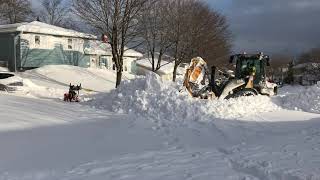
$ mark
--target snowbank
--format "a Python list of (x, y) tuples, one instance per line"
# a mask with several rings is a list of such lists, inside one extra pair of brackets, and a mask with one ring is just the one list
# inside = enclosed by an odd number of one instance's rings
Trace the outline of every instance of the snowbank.
[[(35, 98), (56, 99), (62, 99), (64, 93), (68, 91), (70, 83), (77, 85), (81, 84), (84, 89), (80, 91), (81, 97), (85, 98), (88, 95), (94, 94), (98, 92), (108, 92), (115, 88), (115, 84), (116, 76), (115, 72), (106, 69), (86, 68), (79, 67), (75, 66), (65, 65), (48, 65), (35, 69), (24, 72), (16, 73), (14, 77), (19, 78), (23, 81), (24, 86), (18, 88), (18, 91), (14, 93), (17, 95), (27, 96)], [(131, 79), (136, 76), (129, 74), (123, 74), (123, 79)], [(4, 80), (8, 81), (9, 79)]]
[(63, 99), (63, 95), (67, 90), (67, 88), (58, 88), (41, 86), (36, 84), (32, 81), (28, 79), (24, 79), (23, 84), (24, 82), (24, 86), (19, 90), (23, 93), (21, 94), (26, 94), (27, 96), (37, 98), (56, 99)]
[(318, 83), (319, 84), (313, 86), (307, 87), (301, 87), (287, 88), (284, 90), (283, 95), (279, 97), (279, 99), (283, 107), (292, 110), (296, 110), (309, 112), (316, 113), (320, 113), (320, 84)]
[(1, 67), (0, 65), (0, 72), (9, 72), (8, 68), (5, 67)]
[(158, 75), (149, 73), (145, 78), (140, 78), (133, 80), (123, 82), (120, 88), (105, 94), (100, 94), (86, 104), (88, 104), (96, 108), (108, 109), (114, 112), (134, 114), (138, 116), (142, 116), (150, 119), (154, 119), (158, 122), (159, 120), (176, 121), (197, 121), (206, 122), (215, 120), (216, 118), (229, 119), (239, 118), (253, 115), (264, 112), (268, 112), (277, 110), (280, 108), (273, 103), (269, 97), (262, 96), (254, 97), (242, 97), (237, 99), (227, 100), (201, 100), (192, 98), (186, 93), (179, 93), (179, 85), (169, 82), (163, 82)]
[(15, 76), (7, 77), (9, 78), (0, 79), (0, 84), (7, 85), (18, 83), (22, 83), (23, 79), (22, 81), (22, 78), (19, 77), (14, 75)]
[(89, 68), (83, 68), (74, 66), (64, 65), (50, 65), (32, 70), (31, 69), (31, 73), (41, 75), (49, 80), (54, 81), (59, 84), (62, 84), (67, 87), (70, 83), (75, 84), (82, 84), (82, 87), (95, 91), (108, 91), (114, 88), (116, 76), (114, 72), (106, 70)]

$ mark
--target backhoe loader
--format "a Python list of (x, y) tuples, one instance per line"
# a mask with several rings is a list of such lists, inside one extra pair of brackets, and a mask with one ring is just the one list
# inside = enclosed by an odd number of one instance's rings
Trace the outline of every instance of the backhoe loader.
[(272, 96), (277, 94), (277, 86), (275, 83), (271, 83), (267, 81), (266, 72), (266, 67), (270, 65), (270, 58), (262, 53), (254, 54), (242, 54), (238, 54), (230, 56), (230, 63), (234, 63), (236, 66), (235, 74), (233, 75), (226, 73), (222, 74), (225, 76), (224, 81), (217, 83), (215, 76), (218, 69), (214, 66), (211, 67), (211, 74), (208, 69), (207, 64), (201, 57), (194, 58), (191, 60), (190, 67), (186, 71), (184, 79), (183, 85), (192, 97), (195, 97), (203, 99), (212, 99), (210, 98), (226, 99), (235, 98), (243, 96), (254, 96), (259, 94), (264, 95)]

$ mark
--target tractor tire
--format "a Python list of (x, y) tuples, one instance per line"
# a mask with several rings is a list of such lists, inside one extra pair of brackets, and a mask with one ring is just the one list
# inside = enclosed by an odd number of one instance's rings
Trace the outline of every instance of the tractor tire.
[(243, 89), (233, 94), (228, 95), (225, 99), (238, 98), (244, 96), (254, 96), (258, 95), (258, 93), (255, 89), (251, 89), (248, 88), (244, 89)]

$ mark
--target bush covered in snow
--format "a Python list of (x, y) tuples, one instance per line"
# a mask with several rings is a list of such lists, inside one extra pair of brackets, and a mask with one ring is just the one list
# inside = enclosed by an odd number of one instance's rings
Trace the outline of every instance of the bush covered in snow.
[(97, 108), (106, 109), (116, 112), (123, 113), (131, 113), (136, 115), (158, 120), (177, 121), (199, 121), (203, 122), (212, 121), (217, 118), (227, 119), (242, 118), (240, 117), (251, 116), (260, 113), (273, 111), (280, 108), (272, 102), (270, 98), (265, 96), (251, 97), (242, 97), (237, 99), (225, 100), (201, 100), (192, 98), (185, 92), (179, 92), (180, 86), (178, 84), (170, 82), (162, 82), (158, 75), (150, 73), (147, 76), (128, 81), (124, 81), (120, 88), (114, 90), (109, 93), (101, 94), (97, 96), (91, 101), (87, 103)]

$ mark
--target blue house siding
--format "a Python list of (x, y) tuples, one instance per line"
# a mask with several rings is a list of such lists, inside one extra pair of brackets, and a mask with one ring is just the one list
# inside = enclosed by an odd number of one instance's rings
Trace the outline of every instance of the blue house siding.
[[(5, 66), (11, 71), (22, 71), (28, 69), (35, 68), (47, 65), (59, 65), (61, 64), (78, 66), (83, 67), (90, 67), (90, 65), (94, 67), (95, 63), (98, 65), (100, 56), (105, 55), (106, 53), (103, 48), (99, 47), (100, 43), (96, 36), (52, 25), (36, 21), (31, 22), (19, 23), (14, 24), (0, 25), (0, 66)], [(106, 63), (101, 60), (102, 65)]]
[(39, 67), (47, 65), (59, 65), (61, 64), (78, 66), (83, 67), (88, 67), (89, 65), (90, 60), (90, 56), (82, 53), (78, 51), (66, 50), (64, 50), (62, 45), (58, 44), (52, 49), (43, 49), (37, 48), (31, 49), (30, 50), (29, 45), (27, 40), (21, 40), (20, 45), (20, 51), (21, 49), (20, 58), (21, 60), (18, 66), (19, 69), (27, 69)]
[(83, 67), (88, 67), (90, 61), (90, 57), (89, 55), (85, 55), (79, 52), (75, 51), (66, 51), (60, 48), (56, 47), (55, 48), (51, 50), (45, 49), (32, 49), (30, 50), (21, 48), (21, 63), (19, 68), (26, 69), (44, 66), (45, 65), (57, 65), (61, 64), (78, 66)]

